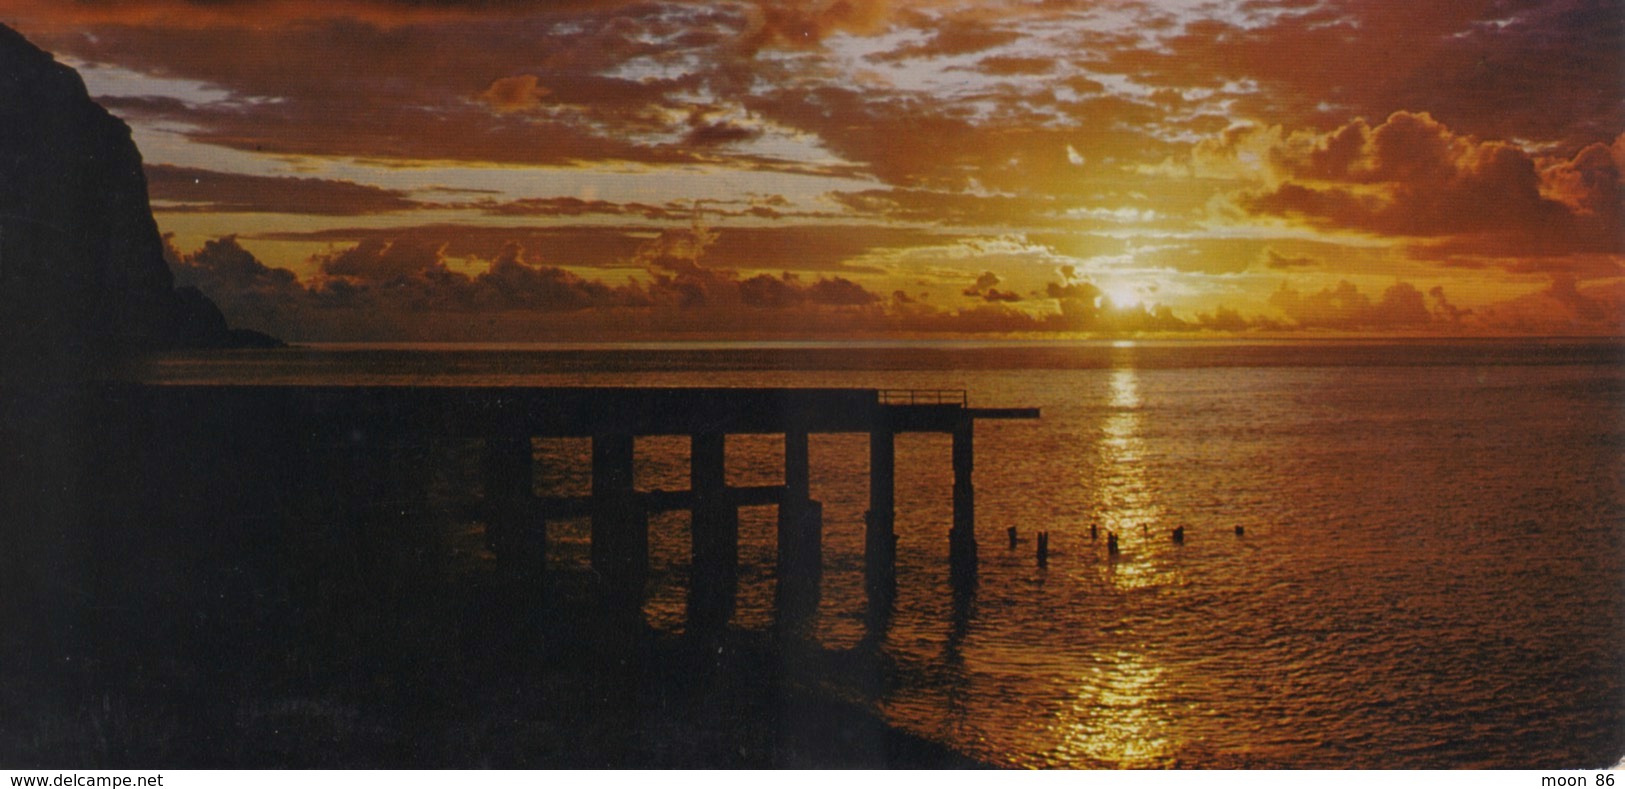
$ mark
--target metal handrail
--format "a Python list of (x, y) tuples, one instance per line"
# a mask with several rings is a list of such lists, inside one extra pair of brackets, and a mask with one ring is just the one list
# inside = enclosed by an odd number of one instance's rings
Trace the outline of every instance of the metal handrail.
[(968, 407), (968, 391), (963, 389), (883, 389), (878, 391), (879, 403), (887, 405), (954, 405)]

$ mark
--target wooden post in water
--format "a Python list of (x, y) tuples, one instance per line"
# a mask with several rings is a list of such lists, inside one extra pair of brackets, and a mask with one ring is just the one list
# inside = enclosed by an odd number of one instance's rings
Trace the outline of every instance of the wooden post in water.
[(870, 488), (869, 492), (870, 504), (866, 517), (866, 578), (872, 591), (888, 593), (895, 591), (895, 568), (896, 536), (894, 531), (895, 511), (895, 435), (889, 425), (875, 425), (870, 432)]
[(648, 567), (648, 517), (635, 499), (633, 474), (634, 440), (630, 434), (595, 435), (592, 439), (591, 518), (591, 559), (593, 568), (605, 576), (615, 591), (640, 599)]
[(729, 499), (726, 487), (726, 435), (719, 433), (704, 433), (691, 436), (691, 487), (695, 501), (691, 516), (692, 563), (688, 621), (692, 627), (702, 630), (720, 627), (731, 617), (737, 584), (738, 540), (738, 510), (734, 502)]
[(953, 522), (949, 532), (951, 576), (957, 579), (973, 578), (977, 571), (977, 545), (974, 520), (974, 489), (972, 478), (974, 463), (974, 447), (973, 442), (974, 420), (964, 419), (956, 426), (952, 435), (953, 495)]

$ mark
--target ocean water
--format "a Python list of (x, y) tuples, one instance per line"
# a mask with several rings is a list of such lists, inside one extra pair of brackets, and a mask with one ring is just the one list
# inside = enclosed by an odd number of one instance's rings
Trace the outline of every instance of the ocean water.
[[(897, 439), (898, 596), (885, 618), (865, 616), (861, 518), (867, 503), (867, 441), (861, 434), (812, 437), (813, 496), (825, 504), (825, 575), (815, 634), (830, 649), (864, 651), (879, 678), (846, 688), (898, 725), (1000, 765), (1098, 767), (1601, 767), (1625, 755), (1625, 348), (1605, 342), (1484, 342), (799, 344), (533, 348), (339, 347), (168, 356), (138, 373), (149, 380), (198, 383), (386, 383), (484, 385), (786, 386), (967, 389), (972, 406), (1039, 406), (1041, 420), (978, 423), (976, 479), (981, 575), (973, 594), (953, 594), (947, 561), (952, 482), (948, 436), (904, 435)], [(651, 519), (652, 578), (645, 613), (657, 627), (682, 629), (688, 560), (687, 514), (671, 512)], [(743, 510), (738, 626), (765, 627), (773, 620), (774, 510)], [(772, 484), (782, 479), (782, 440), (769, 436), (730, 436), (726, 454), (732, 484)], [(539, 487), (584, 493), (588, 484), (587, 441), (537, 441)], [(687, 441), (649, 438), (636, 444), (639, 488), (686, 488)], [(586, 563), (586, 522), (549, 523), (551, 562)], [(1037, 566), (1033, 535), (1051, 533), (1049, 566)], [(1122, 554), (1107, 557), (1105, 532), (1120, 535)], [(1009, 549), (1004, 530), (1014, 526), (1021, 541)]]

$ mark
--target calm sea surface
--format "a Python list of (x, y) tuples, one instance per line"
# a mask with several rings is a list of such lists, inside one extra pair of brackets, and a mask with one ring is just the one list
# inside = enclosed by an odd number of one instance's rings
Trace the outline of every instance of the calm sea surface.
[[(956, 602), (947, 576), (952, 477), (947, 436), (898, 437), (899, 593), (887, 627), (877, 632), (866, 621), (861, 565), (868, 447), (864, 436), (813, 436), (813, 496), (825, 502), (826, 572), (816, 632), (827, 647), (873, 646), (886, 681), (859, 692), (892, 722), (996, 763), (1023, 766), (1602, 767), (1625, 754), (1625, 348), (1586, 342), (1365, 343), (1220, 344), (923, 344), (533, 348), (323, 348), (167, 357), (143, 374), (167, 382), (386, 383), (497, 385), (780, 386), (968, 389), (973, 406), (1040, 406), (1041, 421), (979, 424), (976, 475), (982, 577), (973, 597)], [(652, 519), (654, 577), (646, 612), (657, 626), (681, 629), (688, 562), (686, 513)], [(739, 625), (764, 628), (773, 618), (774, 510), (744, 509)], [(771, 484), (782, 479), (782, 440), (735, 435), (726, 449), (733, 484)], [(587, 441), (538, 441), (540, 484), (562, 492), (588, 489)], [(687, 440), (639, 439), (638, 487), (687, 487)], [(550, 523), (553, 562), (586, 562), (586, 523)], [(1037, 567), (1032, 535), (1051, 532), (1049, 567)], [(1107, 559), (1105, 531), (1122, 535), (1122, 555)], [(1007, 526), (1017, 526), (1023, 542), (1007, 549)], [(1185, 527), (1183, 546), (1168, 537), (1173, 527)]]

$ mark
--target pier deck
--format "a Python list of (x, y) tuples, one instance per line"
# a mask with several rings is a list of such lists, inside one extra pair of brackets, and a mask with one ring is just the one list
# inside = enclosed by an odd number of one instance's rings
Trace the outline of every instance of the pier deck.
[[(977, 408), (963, 391), (787, 388), (719, 388), (117, 385), (105, 394), (131, 413), (192, 414), (201, 419), (298, 432), (303, 439), (326, 445), (380, 445), (401, 439), (440, 437), (477, 439), (483, 442), (483, 492), (475, 512), (486, 524), (489, 544), (501, 559), (539, 569), (545, 564), (545, 522), (551, 519), (590, 516), (593, 569), (622, 590), (640, 590), (648, 569), (648, 514), (673, 508), (692, 511), (693, 594), (724, 621), (731, 610), (737, 572), (739, 506), (777, 504), (780, 585), (810, 587), (814, 599), (822, 566), (822, 506), (810, 496), (809, 434), (858, 433), (869, 435), (869, 507), (866, 516), (866, 569), (872, 591), (886, 594), (895, 582), (895, 435), (931, 431), (952, 435), (953, 521), (949, 530), (950, 558), (955, 578), (975, 577), (977, 545), (974, 510), (974, 430), (977, 420), (1038, 419), (1037, 408)], [(591, 439), (591, 493), (576, 498), (535, 490), (533, 440), (566, 437)], [(690, 436), (690, 490), (637, 491), (633, 479), (634, 442), (642, 436)], [(747, 434), (784, 435), (784, 484), (740, 487), (726, 485), (726, 437)]]

